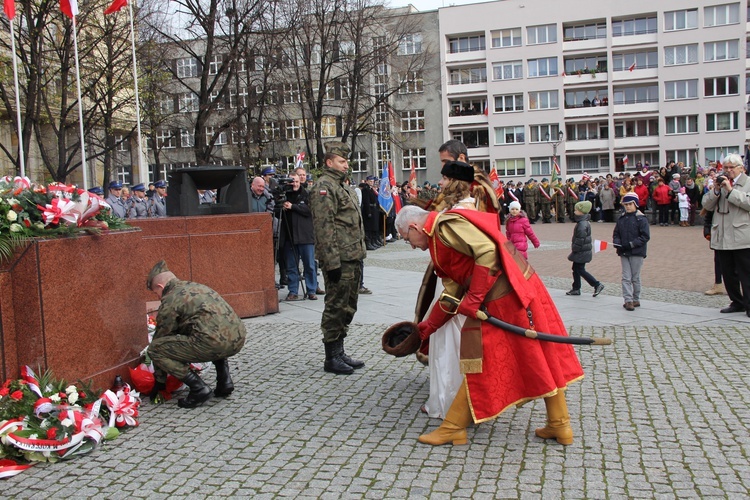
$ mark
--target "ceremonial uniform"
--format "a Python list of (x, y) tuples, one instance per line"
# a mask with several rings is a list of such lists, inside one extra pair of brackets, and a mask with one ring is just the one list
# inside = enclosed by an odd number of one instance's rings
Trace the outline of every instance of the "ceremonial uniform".
[(564, 187), (558, 179), (553, 188), (553, 195), (552, 195), (554, 210), (555, 208), (555, 216), (558, 223), (563, 223), (565, 215), (565, 199), (566, 199)]
[[(111, 209), (112, 215), (121, 218), (125, 218), (127, 213), (127, 208), (125, 203), (119, 195), (122, 185), (119, 181), (112, 181), (109, 185), (109, 194), (105, 200), (110, 205)], [(118, 193), (113, 193), (113, 191), (118, 191)]]
[(312, 211), (316, 256), (326, 277), (325, 307), (322, 315), (321, 326), (326, 354), (325, 370), (335, 373), (352, 373), (344, 364), (353, 368), (363, 366), (345, 355), (343, 345), (349, 326), (356, 312), (362, 272), (360, 263), (366, 256), (363, 222), (356, 193), (344, 184), (347, 171), (341, 171), (328, 164), (337, 165), (348, 157), (349, 150), (344, 143), (333, 142), (326, 145), (328, 154), (337, 155), (326, 161), (326, 166), (310, 193), (310, 206)]
[(540, 210), (542, 215), (543, 223), (551, 223), (552, 190), (546, 178), (544, 178), (538, 187), (539, 195)]
[(154, 194), (150, 199), (148, 205), (148, 217), (166, 217), (166, 202), (165, 197), (161, 196), (158, 194)]
[(131, 196), (129, 201), (128, 218), (143, 218), (148, 217), (148, 198), (139, 198), (136, 196)]
[(575, 221), (575, 204), (579, 202), (579, 198), (575, 183), (573, 178), (569, 178), (565, 187), (565, 203), (567, 210), (567, 214), (570, 221)]
[(538, 190), (536, 181), (530, 180), (523, 189), (523, 199), (525, 210), (530, 221), (533, 225), (539, 217), (538, 213), (539, 203), (541, 194)]

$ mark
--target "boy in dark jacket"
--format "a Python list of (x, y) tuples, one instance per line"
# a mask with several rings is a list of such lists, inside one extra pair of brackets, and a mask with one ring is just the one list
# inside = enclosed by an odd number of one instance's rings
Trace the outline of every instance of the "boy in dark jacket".
[(592, 260), (593, 252), (589, 211), (590, 213), (593, 204), (589, 201), (582, 201), (575, 204), (574, 216), (576, 223), (573, 236), (571, 253), (568, 257), (568, 260), (572, 261), (573, 283), (572, 288), (565, 295), (581, 295), (581, 276), (594, 288), (593, 297), (597, 297), (603, 290), (605, 286), (585, 270), (585, 264)]
[(641, 289), (640, 272), (646, 255), (647, 243), (650, 238), (650, 231), (647, 218), (638, 209), (638, 196), (634, 193), (627, 193), (620, 202), (626, 211), (617, 221), (613, 235), (613, 243), (621, 260), (622, 270), (622, 288), (625, 310), (632, 311), (641, 305), (639, 301)]

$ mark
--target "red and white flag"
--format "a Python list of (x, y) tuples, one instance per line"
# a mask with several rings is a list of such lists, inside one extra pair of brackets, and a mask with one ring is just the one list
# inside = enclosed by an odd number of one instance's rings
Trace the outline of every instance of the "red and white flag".
[(62, 13), (71, 19), (78, 15), (79, 12), (78, 7), (77, 0), (60, 0), (60, 6)]
[(418, 196), (417, 187), (417, 178), (415, 168), (415, 164), (413, 160), (411, 164), (411, 169), (408, 186), (409, 194), (414, 197)]
[(561, 174), (561, 170), (557, 161), (557, 160), (556, 156), (553, 156), (553, 165), (556, 173), (559, 175)]
[(15, 0), (4, 0), (3, 3), (4, 11), (6, 15), (10, 20), (14, 19), (15, 13)]
[(631, 72), (636, 68), (636, 63), (634, 62), (633, 64), (629, 66), (628, 70)]
[(500, 182), (496, 167), (493, 165), (491, 168), (489, 175), (489, 178), (495, 191), (496, 195), (498, 199), (502, 197), (504, 191)]
[[(295, 168), (304, 168), (304, 164), (303, 164), (306, 153), (303, 151), (296, 156), (296, 159)], [(115, 2), (119, 1), (121, 0), (115, 0)], [(123, 2), (126, 0), (122, 0)]]
[(627, 154), (623, 157), (623, 159), (622, 161), (624, 166), (627, 167), (629, 160)]
[(594, 252), (594, 253), (598, 253), (608, 248), (608, 244), (607, 241), (599, 240), (594, 240), (594, 246), (593, 244)]
[(106, 9), (105, 8), (104, 14), (107, 15), (117, 12), (127, 5), (127, 0), (114, 0), (110, 6)]

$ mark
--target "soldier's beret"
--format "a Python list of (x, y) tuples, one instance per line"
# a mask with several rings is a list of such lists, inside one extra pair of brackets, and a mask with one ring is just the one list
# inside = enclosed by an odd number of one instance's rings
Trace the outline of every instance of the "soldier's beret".
[(91, 193), (101, 196), (103, 196), (104, 193), (102, 188), (98, 186), (96, 186), (89, 189), (87, 190)]
[(458, 161), (451, 161), (444, 164), (441, 171), (441, 174), (449, 178), (462, 181), (473, 182), (474, 178), (474, 170), (472, 166), (467, 163)]
[(134, 186), (132, 188), (133, 191), (141, 191), (145, 192), (146, 191), (146, 187), (142, 183)]
[(155, 188), (166, 188), (167, 186), (165, 181), (163, 180), (159, 180), (154, 183)]
[(118, 181), (111, 181), (108, 186), (108, 189), (121, 189), (122, 187), (122, 183)]
[(384, 332), (382, 339), (382, 347), (385, 352), (396, 357), (405, 357), (418, 351), (421, 345), (421, 340), (419, 337), (419, 331), (416, 323), (404, 321), (393, 325)]
[(575, 179), (571, 177), (572, 178), (568, 178), (567, 182), (575, 182)]
[(348, 145), (342, 142), (338, 141), (333, 141), (325, 144), (326, 153), (331, 154), (337, 155), (343, 158), (348, 159), (350, 154), (350, 149)]
[(169, 271), (169, 270), (165, 261), (161, 260), (162, 261), (157, 262), (151, 270), (148, 275), (146, 285), (147, 285), (147, 289), (151, 289), (152, 282), (155, 277), (160, 274)]
[(547, 178), (543, 178), (541, 182), (548, 182), (549, 180)]
[(266, 167), (261, 171), (261, 175), (263, 176), (270, 175), (274, 175), (276, 172), (274, 167)]

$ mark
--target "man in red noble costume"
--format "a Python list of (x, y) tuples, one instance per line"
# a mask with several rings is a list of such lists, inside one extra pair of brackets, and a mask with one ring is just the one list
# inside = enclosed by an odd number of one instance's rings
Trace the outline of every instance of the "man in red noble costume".
[(583, 371), (572, 345), (533, 340), (506, 331), (476, 318), (477, 311), (484, 305), (490, 315), (509, 323), (547, 333), (567, 336), (567, 332), (556, 308), (544, 285), (533, 269), (501, 232), (496, 214), (464, 210), (441, 212), (428, 212), (416, 206), (407, 206), (397, 215), (396, 226), (402, 238), (414, 248), (428, 249), (437, 275), (442, 279), (446, 294), (461, 299), (457, 309), (444, 301), (437, 301), (423, 322), (418, 324), (420, 339), (425, 340), (457, 312), (468, 316), (461, 332), (460, 365), (464, 380), (441, 426), (433, 432), (418, 437), (420, 442), (433, 445), (466, 443), (466, 428), (471, 422), (480, 423), (494, 418), (511, 406), (521, 404), (533, 399), (544, 398), (547, 412), (547, 425), (534, 431), (538, 437), (555, 440), (564, 445), (572, 444), (573, 436), (564, 394), (567, 384), (583, 378)]

